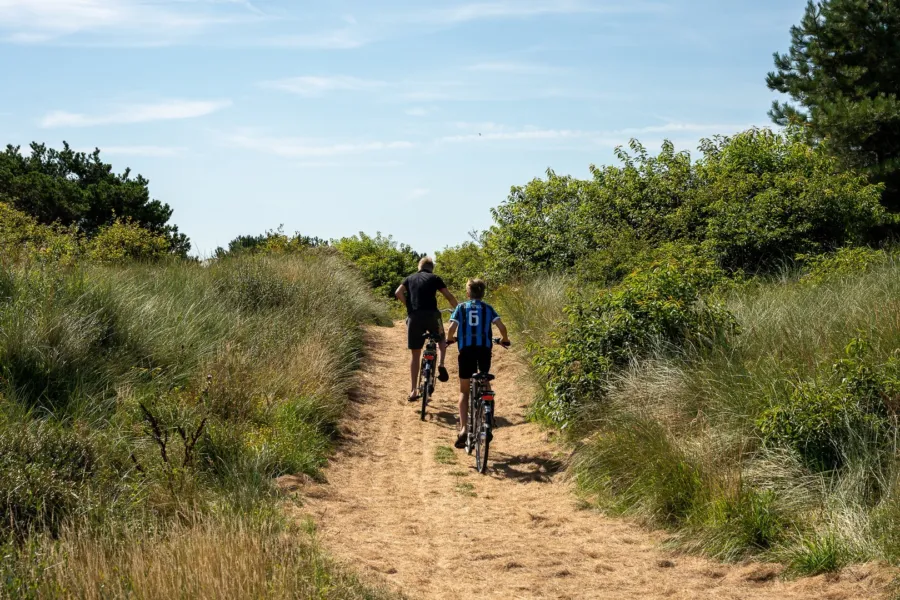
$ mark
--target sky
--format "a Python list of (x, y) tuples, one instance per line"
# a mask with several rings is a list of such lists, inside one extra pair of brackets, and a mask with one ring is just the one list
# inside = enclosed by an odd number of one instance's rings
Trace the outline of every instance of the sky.
[(548, 170), (587, 178), (590, 165), (615, 164), (614, 149), (635, 137), (653, 150), (666, 138), (695, 155), (699, 139), (770, 124), (766, 112), (777, 95), (764, 85), (774, 52), (788, 49), (790, 26), (799, 21), (807, 0), (228, 0), (0, 0), (0, 143), (26, 146), (32, 141), (90, 151), (97, 147), (118, 172), (128, 168), (149, 178), (151, 195), (174, 208), (173, 222), (192, 239), (195, 254), (206, 256), (235, 237), (277, 228), (327, 238), (377, 231), (429, 253), (462, 242), (491, 224), (490, 209), (504, 202), (511, 188), (542, 176)]

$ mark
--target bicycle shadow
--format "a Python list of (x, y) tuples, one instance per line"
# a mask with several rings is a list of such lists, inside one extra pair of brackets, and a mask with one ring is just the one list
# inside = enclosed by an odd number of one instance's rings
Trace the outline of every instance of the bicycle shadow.
[(536, 482), (547, 483), (551, 481), (553, 476), (562, 470), (565, 466), (563, 462), (548, 456), (513, 455), (493, 454), (489, 466), (491, 475), (499, 479), (507, 479), (520, 482)]
[[(456, 412), (444, 411), (440, 411), (433, 413), (434, 418), (433, 420), (442, 426), (456, 428), (458, 420), (458, 415)], [(515, 423), (501, 416), (494, 416), (494, 425), (495, 429), (500, 428), (507, 428), (522, 424), (523, 423)]]

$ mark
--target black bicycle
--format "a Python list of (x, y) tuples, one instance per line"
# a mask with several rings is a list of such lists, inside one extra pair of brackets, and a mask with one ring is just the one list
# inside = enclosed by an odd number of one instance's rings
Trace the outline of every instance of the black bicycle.
[(426, 407), (429, 402), (431, 397), (434, 392), (435, 382), (437, 347), (440, 338), (431, 332), (427, 332), (423, 337), (427, 340), (423, 352), (419, 374), (418, 390), (421, 401), (420, 419), (424, 421), (426, 413)]
[[(491, 388), (490, 383), (496, 379), (494, 375), (487, 373), (475, 373), (471, 379), (467, 421), (468, 425), (466, 448), (468, 454), (475, 453), (475, 462), (476, 470), (482, 474), (486, 473), (490, 444), (493, 438), (495, 393)], [(494, 344), (500, 344), (501, 338), (494, 338)], [(508, 347), (509, 343), (503, 346)]]

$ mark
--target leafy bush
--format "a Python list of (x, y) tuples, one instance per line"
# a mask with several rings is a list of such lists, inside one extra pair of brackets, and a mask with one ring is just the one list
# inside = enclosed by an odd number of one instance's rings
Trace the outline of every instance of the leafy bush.
[(636, 266), (634, 257), (669, 242), (695, 245), (724, 268), (752, 272), (771, 270), (798, 253), (819, 253), (844, 245), (865, 242), (886, 217), (879, 201), (881, 187), (869, 184), (863, 176), (843, 170), (824, 148), (807, 146), (791, 134), (776, 134), (766, 130), (750, 130), (731, 137), (721, 136), (702, 142), (702, 157), (696, 162), (667, 141), (655, 157), (634, 140), (629, 151), (617, 151), (622, 166), (592, 167), (593, 180), (580, 180), (548, 171), (546, 180), (537, 179), (513, 190), (504, 204), (493, 210), (494, 225), (483, 235), (489, 273), (500, 279), (545, 272), (578, 271), (594, 281), (616, 281)]
[(394, 241), (391, 236), (382, 236), (379, 232), (373, 237), (361, 232), (356, 236), (347, 237), (332, 241), (332, 246), (356, 265), (374, 289), (378, 297), (391, 298), (395, 290), (406, 276), (417, 270), (418, 262), (423, 257), (409, 246)]
[(185, 257), (191, 246), (188, 238), (169, 222), (173, 211), (168, 205), (150, 198), (148, 180), (139, 175), (133, 178), (128, 168), (121, 174), (114, 173), (112, 165), (102, 162), (99, 149), (92, 153), (76, 152), (64, 141), (62, 150), (55, 150), (43, 144), (31, 143), (29, 155), (24, 155), (19, 147), (9, 145), (0, 155), (0, 196), (9, 198), (14, 208), (31, 216), (44, 225), (76, 226), (80, 232), (91, 238), (101, 227), (112, 225), (117, 218), (128, 219), (168, 240), (170, 252)]
[(0, 517), (0, 535), (13, 534), (21, 538), (35, 530), (45, 530), (55, 535), (66, 518), (70, 517), (78, 510), (87, 508), (87, 487), (99, 470), (97, 451), (89, 439), (82, 434), (46, 423), (37, 423), (24, 427), (7, 427), (0, 429)]
[(803, 270), (802, 281), (814, 285), (863, 273), (890, 260), (890, 256), (887, 252), (864, 247), (843, 247), (833, 253), (814, 255), (798, 255), (797, 259)]
[[(478, 278), (487, 279), (486, 262), (486, 257), (482, 248), (477, 242), (469, 241), (454, 247), (448, 247), (436, 253), (435, 259), (436, 263), (436, 273), (440, 275), (450, 289), (460, 297), (465, 297), (465, 284), (469, 278)], [(491, 282), (487, 281), (490, 289)]]
[(161, 259), (170, 254), (170, 242), (163, 236), (152, 232), (140, 226), (129, 219), (124, 220), (117, 220), (111, 225), (100, 227), (95, 236), (87, 243), (86, 252), (88, 258), (100, 262), (110, 263), (132, 261), (152, 261)]
[(0, 196), (0, 253), (5, 259), (14, 261), (29, 260), (51, 261), (71, 264), (78, 258), (81, 249), (79, 236), (72, 228), (66, 229), (56, 225), (51, 226), (39, 224), (33, 217), (15, 209)]
[(241, 235), (229, 242), (227, 250), (220, 247), (216, 249), (215, 258), (222, 258), (246, 253), (253, 254), (288, 254), (301, 252), (314, 247), (327, 246), (327, 241), (317, 237), (304, 236), (298, 232), (291, 236), (284, 234), (283, 229), (280, 225), (277, 230), (270, 230), (260, 235)]
[(819, 469), (835, 469), (843, 465), (850, 454), (869, 444), (885, 444), (891, 442), (888, 417), (900, 408), (900, 359), (893, 355), (885, 364), (874, 364), (865, 356), (866, 344), (863, 340), (855, 340), (848, 345), (845, 358), (834, 364), (829, 372), (821, 373), (814, 380), (799, 382), (785, 402), (775, 397), (769, 402), (773, 405), (758, 419), (757, 426), (764, 441), (789, 447), (797, 451), (810, 466)]
[(700, 292), (715, 283), (718, 275), (714, 268), (682, 269), (673, 264), (664, 264), (631, 274), (616, 288), (605, 290), (586, 300), (578, 299), (566, 309), (568, 320), (555, 345), (536, 352), (535, 363), (538, 373), (544, 378), (547, 396), (544, 405), (538, 407), (538, 413), (558, 425), (565, 425), (579, 407), (602, 395), (612, 371), (660, 346), (680, 348), (695, 347), (709, 347), (735, 328), (735, 320), (724, 308), (703, 302)]

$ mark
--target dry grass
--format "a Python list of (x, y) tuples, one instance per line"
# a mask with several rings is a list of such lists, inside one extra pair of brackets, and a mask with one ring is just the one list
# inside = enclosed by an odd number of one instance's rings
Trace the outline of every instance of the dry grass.
[(87, 600), (106, 600), (110, 598), (132, 598), (138, 600), (183, 600), (328, 598), (338, 600), (372, 599), (392, 597), (387, 593), (364, 586), (357, 578), (337, 568), (322, 557), (311, 534), (296, 528), (286, 530), (274, 523), (253, 526), (241, 521), (202, 524), (194, 527), (178, 527), (162, 535), (134, 533), (119, 539), (99, 538), (76, 532), (64, 536), (59, 542), (47, 544), (50, 549), (40, 564), (31, 563), (31, 571), (21, 575), (33, 582), (32, 590), (38, 597), (69, 597)]

